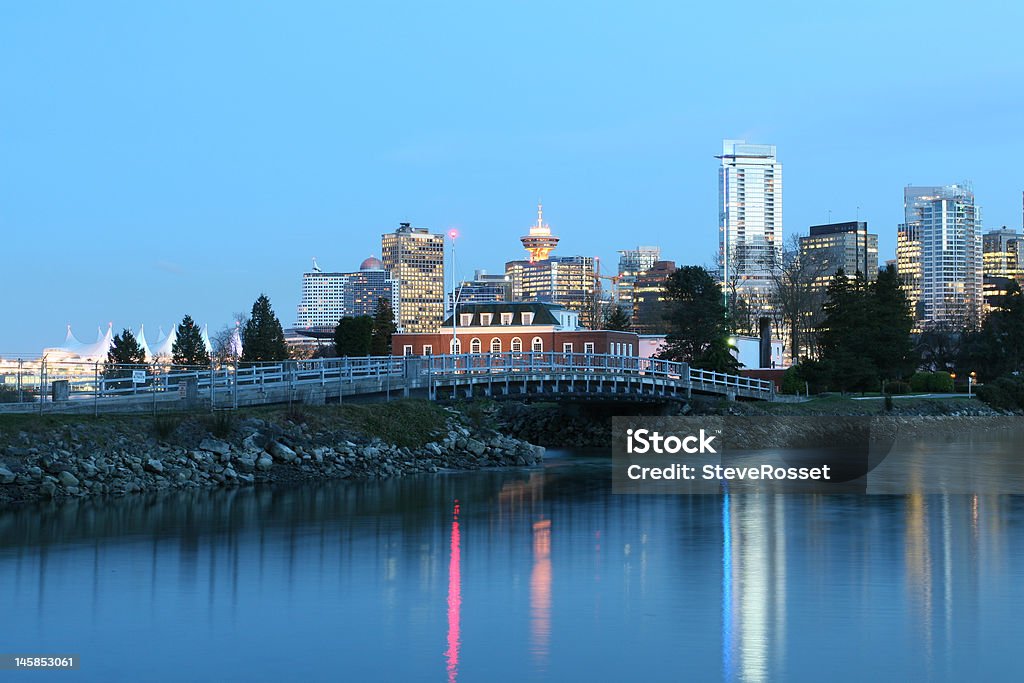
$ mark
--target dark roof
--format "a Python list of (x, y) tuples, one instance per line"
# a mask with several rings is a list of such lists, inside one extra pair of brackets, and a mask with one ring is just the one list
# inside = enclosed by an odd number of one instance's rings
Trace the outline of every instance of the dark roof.
[[(558, 325), (560, 323), (554, 312), (565, 308), (555, 304), (539, 302), (504, 302), (468, 303), (456, 304), (455, 310), (460, 316), (459, 326), (465, 326), (461, 321), (461, 315), (473, 314), (472, 321), (469, 326), (482, 326), (481, 314), (492, 313), (491, 326), (501, 327), (501, 313), (513, 313), (512, 325), (523, 325), (522, 318), (522, 313), (533, 313), (533, 319), (531, 325), (540, 326)], [(452, 317), (450, 314), (441, 325), (445, 327), (452, 327)]]

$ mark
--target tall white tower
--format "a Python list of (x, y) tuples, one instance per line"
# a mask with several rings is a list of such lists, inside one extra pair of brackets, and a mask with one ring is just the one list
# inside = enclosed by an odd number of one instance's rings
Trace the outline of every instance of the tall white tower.
[(734, 289), (738, 295), (747, 295), (767, 291), (771, 286), (770, 276), (773, 268), (781, 262), (783, 230), (782, 213), (782, 165), (777, 161), (775, 145), (748, 144), (741, 140), (724, 140), (719, 171), (719, 254), (723, 287), (727, 296)]

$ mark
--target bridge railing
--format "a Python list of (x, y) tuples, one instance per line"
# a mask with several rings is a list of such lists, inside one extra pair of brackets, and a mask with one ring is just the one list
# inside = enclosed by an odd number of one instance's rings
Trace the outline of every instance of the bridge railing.
[(13, 401), (41, 404), (57, 400), (55, 382), (64, 381), (62, 400), (73, 401), (105, 399), (153, 394), (154, 403), (162, 397), (170, 400), (172, 392), (184, 397), (191, 386), (195, 396), (213, 401), (229, 392), (234, 396), (241, 390), (356, 383), (362, 381), (390, 383), (396, 378), (418, 381), (489, 381), (500, 375), (520, 377), (530, 373), (549, 373), (651, 377), (704, 389), (715, 388), (768, 398), (773, 392), (772, 382), (691, 368), (685, 363), (622, 355), (548, 351), (509, 352), (426, 356), (404, 356), (356, 357), (210, 366), (184, 366), (158, 363), (143, 365), (111, 365), (95, 362), (56, 361), (0, 361), (0, 403)]

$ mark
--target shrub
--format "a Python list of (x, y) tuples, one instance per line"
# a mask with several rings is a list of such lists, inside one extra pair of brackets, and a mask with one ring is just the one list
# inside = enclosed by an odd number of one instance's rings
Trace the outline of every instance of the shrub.
[(781, 387), (781, 393), (794, 395), (803, 393), (806, 385), (800, 374), (800, 365), (795, 365), (785, 370), (782, 378)]
[(911, 390), (915, 392), (944, 393), (951, 393), (954, 389), (953, 379), (948, 372), (943, 371), (929, 372), (920, 371), (916, 373), (911, 377), (910, 384)]
[(1010, 394), (994, 383), (992, 384), (980, 385), (977, 389), (977, 397), (982, 401), (991, 407), (998, 410), (1018, 410), (1020, 407)]

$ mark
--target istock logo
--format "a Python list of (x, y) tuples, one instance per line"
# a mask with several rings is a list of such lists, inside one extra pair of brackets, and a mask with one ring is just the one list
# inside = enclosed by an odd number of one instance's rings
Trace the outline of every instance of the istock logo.
[(647, 429), (627, 429), (627, 453), (634, 454), (676, 454), (682, 452), (689, 454), (704, 453), (717, 453), (712, 443), (715, 435), (707, 435), (704, 429), (700, 429), (697, 435), (692, 434), (681, 438), (675, 435), (663, 436), (657, 431), (651, 431)]

